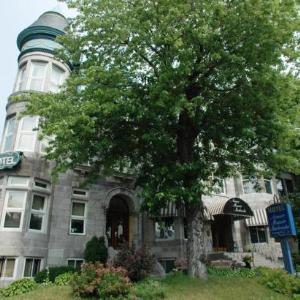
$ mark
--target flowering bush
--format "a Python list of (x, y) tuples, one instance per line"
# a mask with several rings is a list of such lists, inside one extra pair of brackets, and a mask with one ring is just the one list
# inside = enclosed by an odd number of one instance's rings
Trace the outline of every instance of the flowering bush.
[(153, 269), (155, 262), (155, 257), (148, 252), (146, 248), (142, 248), (136, 251), (132, 248), (125, 246), (119, 251), (114, 260), (113, 265), (117, 267), (122, 267), (126, 269), (128, 273), (129, 278), (134, 282), (140, 281), (145, 278), (150, 274)]
[(74, 277), (71, 283), (74, 294), (78, 297), (97, 297), (101, 299), (106, 299), (122, 297), (126, 297), (129, 293), (131, 288), (131, 284), (127, 274), (126, 270), (120, 267), (104, 267), (101, 263), (97, 262), (94, 264), (92, 263), (82, 264), (81, 274), (75, 273)]

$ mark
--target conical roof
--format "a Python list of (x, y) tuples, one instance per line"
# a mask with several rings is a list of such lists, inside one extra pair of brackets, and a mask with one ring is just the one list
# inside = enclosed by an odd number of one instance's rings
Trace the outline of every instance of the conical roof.
[(57, 36), (65, 34), (65, 29), (68, 25), (68, 21), (64, 16), (59, 9), (53, 9), (55, 10), (48, 11), (42, 14), (35, 22), (25, 29), (18, 35), (17, 42), (18, 47), (21, 52), (23, 44), (31, 40), (39, 38), (46, 39), (54, 40)]

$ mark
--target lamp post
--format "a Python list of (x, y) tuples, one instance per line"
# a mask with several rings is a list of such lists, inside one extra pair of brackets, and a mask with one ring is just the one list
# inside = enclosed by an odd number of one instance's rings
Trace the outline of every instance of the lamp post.
[(2, 277), (2, 273), (4, 265), (4, 264), (6, 257), (4, 256), (0, 256), (0, 266), (1, 264), (0, 273), (0, 279)]

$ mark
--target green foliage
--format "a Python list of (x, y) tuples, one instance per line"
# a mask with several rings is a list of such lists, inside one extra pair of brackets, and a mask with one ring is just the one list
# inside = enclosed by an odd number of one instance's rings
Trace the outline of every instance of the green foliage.
[(155, 262), (155, 257), (149, 253), (149, 251), (145, 248), (140, 248), (136, 252), (134, 248), (129, 248), (128, 246), (124, 246), (118, 253), (114, 259), (113, 265), (117, 267), (122, 267), (127, 270), (129, 279), (135, 282), (142, 280), (150, 274), (153, 269)]
[(222, 277), (231, 278), (252, 278), (256, 276), (256, 272), (257, 271), (246, 268), (239, 268), (233, 269), (229, 268), (213, 267), (208, 267), (208, 274), (212, 276)]
[(110, 299), (111, 296), (112, 299), (120, 297), (124, 297), (129, 294), (131, 286), (130, 280), (127, 276), (127, 272), (123, 268), (105, 267), (98, 262), (94, 264), (90, 263), (86, 264), (83, 264), (82, 269), (80, 274), (76, 273), (75, 274), (71, 283), (74, 295), (79, 297), (100, 297), (100, 299)]
[(105, 241), (104, 237), (99, 237), (98, 239), (95, 235), (91, 240), (86, 243), (84, 254), (84, 258), (86, 262), (92, 262), (94, 263), (98, 261), (104, 264), (107, 262), (108, 255), (108, 251), (106, 246), (105, 245)]
[(164, 289), (159, 281), (155, 280), (148, 279), (135, 284), (134, 289), (135, 295), (140, 298), (146, 300), (153, 300), (164, 299), (166, 295), (165, 289)]
[(39, 272), (35, 275), (34, 280), (38, 283), (43, 283), (47, 281), (47, 280), (53, 283), (55, 282), (56, 277), (62, 274), (71, 272), (72, 273), (76, 272), (74, 271), (76, 270), (72, 267), (68, 266), (59, 266), (57, 267), (51, 267), (43, 270)]
[(73, 272), (67, 272), (69, 273), (64, 273), (59, 275), (55, 278), (55, 282), (54, 283), (59, 286), (62, 286), (69, 285), (73, 278), (74, 274)]
[(8, 286), (8, 287), (0, 289), (0, 295), (4, 296), (5, 297), (9, 297), (11, 296), (24, 294), (29, 292), (37, 288), (37, 285), (35, 281), (31, 279), (25, 278), (15, 281)]
[(281, 269), (258, 268), (259, 282), (263, 284), (269, 288), (279, 293), (288, 295), (293, 296), (297, 295), (300, 296), (300, 279), (294, 276), (289, 274), (285, 271)]
[(243, 257), (243, 261), (245, 264), (247, 268), (251, 269), (251, 262), (253, 261), (252, 256), (248, 255), (247, 255)]

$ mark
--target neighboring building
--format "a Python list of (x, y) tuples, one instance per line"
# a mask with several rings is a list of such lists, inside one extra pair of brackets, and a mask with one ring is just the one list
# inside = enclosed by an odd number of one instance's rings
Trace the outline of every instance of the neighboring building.
[[(72, 265), (77, 267), (82, 263), (85, 244), (93, 235), (106, 236), (110, 247), (116, 249), (124, 240), (139, 247), (143, 244), (150, 246), (152, 251), (167, 270), (172, 268), (175, 259), (185, 257), (185, 216), (180, 214), (172, 204), (162, 211), (160, 220), (155, 220), (140, 212), (141, 201), (133, 187), (133, 178), (122, 176), (114, 176), (110, 178), (100, 177), (98, 181), (84, 189), (80, 187), (85, 178), (88, 167), (83, 166), (60, 176), (57, 181), (53, 181), (50, 174), (55, 163), (44, 160), (43, 155), (48, 140), (40, 141), (34, 128), (38, 126), (39, 118), (35, 116), (20, 116), (26, 105), (26, 94), (30, 91), (47, 92), (57, 92), (60, 86), (71, 71), (70, 67), (53, 58), (53, 50), (61, 47), (54, 39), (63, 33), (68, 21), (60, 12), (48, 11), (41, 15), (39, 19), (19, 34), (17, 41), (20, 52), (18, 60), (19, 68), (13, 92), (8, 100), (5, 126), (0, 151), (0, 286), (20, 277), (31, 277), (46, 266), (63, 265)], [(260, 179), (261, 191), (257, 192), (251, 180), (245, 177), (228, 178), (216, 187), (216, 195), (204, 198), (206, 208), (208, 253), (215, 251), (242, 252), (253, 246), (260, 253), (277, 259), (281, 253), (277, 252), (278, 244), (270, 238), (264, 209), (273, 200), (274, 195), (292, 191), (295, 186), (295, 177), (287, 173), (282, 179)], [(17, 97), (18, 101), (11, 101)]]

